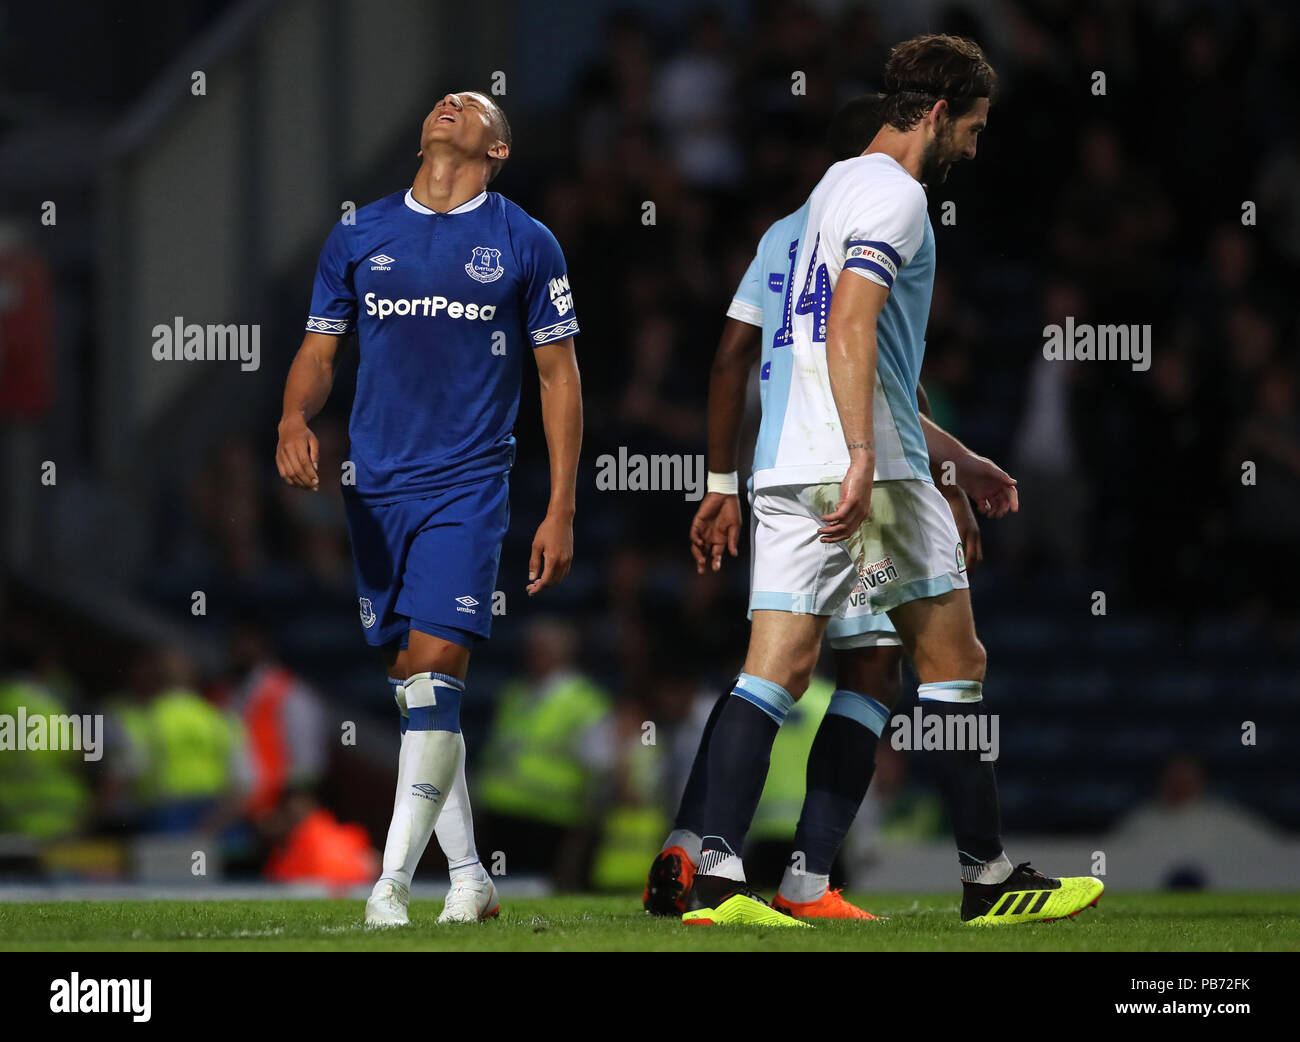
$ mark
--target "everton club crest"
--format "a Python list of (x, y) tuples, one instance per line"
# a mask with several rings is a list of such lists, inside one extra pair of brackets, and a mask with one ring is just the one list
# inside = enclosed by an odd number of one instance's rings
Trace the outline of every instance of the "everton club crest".
[(465, 265), (465, 271), (472, 278), (482, 283), (490, 283), (495, 281), (503, 275), (504, 269), (500, 262), (501, 250), (489, 247), (480, 246), (474, 248), (470, 262)]

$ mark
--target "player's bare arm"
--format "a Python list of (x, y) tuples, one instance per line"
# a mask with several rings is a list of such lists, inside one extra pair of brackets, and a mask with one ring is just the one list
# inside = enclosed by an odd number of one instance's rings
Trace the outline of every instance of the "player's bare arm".
[(543, 424), (550, 461), (551, 493), (546, 516), (536, 532), (532, 546), (527, 591), (530, 596), (563, 580), (570, 570), (573, 556), (573, 522), (575, 511), (577, 469), (582, 437), (582, 407), (580, 378), (572, 336), (535, 348), (534, 355), (539, 374)]
[[(982, 560), (982, 542), (978, 522), (966, 494), (955, 480), (945, 481), (943, 461), (930, 456), (930, 469), (933, 481), (947, 502), (952, 513), (965, 556), (967, 568), (972, 571)], [(918, 383), (916, 389), (918, 408), (924, 431), (926, 420), (933, 422), (933, 415), (927, 395), (922, 385)], [(935, 430), (942, 430), (935, 424)]]
[[(711, 367), (708, 403), (708, 468), (711, 473), (728, 474), (738, 470), (739, 444), (749, 374), (761, 354), (761, 327), (733, 318), (727, 318)], [(739, 495), (708, 491), (701, 502), (690, 527), (691, 550), (700, 575), (705, 573), (706, 565), (714, 571), (719, 571), (724, 549), (734, 557), (738, 555), (738, 541), (742, 523)]]
[(319, 489), (319, 448), (317, 439), (308, 426), (309, 421), (324, 407), (333, 384), (335, 360), (340, 338), (333, 335), (309, 332), (305, 336), (290, 368), (284, 393), (282, 416), (278, 426), (279, 437), (276, 453), (277, 466), (282, 479), (291, 486), (315, 491)]
[(841, 497), (835, 511), (820, 518), (826, 523), (819, 531), (822, 543), (846, 540), (869, 515), (876, 454), (873, 429), (873, 406), (877, 353), (876, 324), (890, 291), (870, 279), (854, 275), (839, 280), (833, 293), (827, 331), (826, 350), (829, 381), (850, 458), (849, 468), (841, 484)]
[[(946, 462), (952, 462), (957, 486), (969, 495), (981, 513), (988, 517), (999, 518), (1018, 511), (1018, 496), (1016, 480), (987, 458), (975, 453), (953, 436), (938, 426), (929, 417), (922, 415), (921, 424), (931, 459), (932, 473), (937, 474)], [(947, 489), (936, 476), (936, 483), (946, 496)]]

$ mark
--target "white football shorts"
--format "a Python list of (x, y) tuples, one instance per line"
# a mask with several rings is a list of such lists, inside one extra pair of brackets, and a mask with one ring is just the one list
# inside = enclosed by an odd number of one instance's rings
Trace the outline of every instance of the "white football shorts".
[(885, 612), (909, 601), (937, 596), (968, 585), (964, 555), (950, 508), (933, 484), (916, 478), (874, 482), (870, 517), (849, 540), (823, 544), (817, 530), (825, 525), (820, 516), (833, 512), (841, 495), (839, 483), (770, 486), (752, 494), (753, 544), (750, 609), (833, 616), (827, 631), (834, 648), (901, 644)]

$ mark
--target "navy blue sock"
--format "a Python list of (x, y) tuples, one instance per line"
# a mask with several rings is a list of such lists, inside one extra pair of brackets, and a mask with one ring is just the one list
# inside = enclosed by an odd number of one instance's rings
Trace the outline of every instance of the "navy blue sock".
[[(993, 761), (983, 760), (979, 749), (944, 749), (923, 752), (939, 785), (953, 829), (961, 867), (973, 870), (1002, 855), (1000, 808)], [(973, 681), (922, 684), (918, 690), (918, 700), (924, 720), (931, 716), (970, 715), (977, 717), (985, 715), (981, 684)]]
[(769, 681), (741, 673), (718, 718), (710, 743), (707, 768), (707, 787), (702, 835), (701, 873), (708, 874), (726, 855), (740, 854), (766, 780), (772, 743), (794, 700), (783, 688)]
[(828, 875), (845, 837), (866, 794), (874, 769), (875, 751), (878, 737), (889, 717), (889, 710), (879, 702), (856, 692), (837, 690), (820, 725), (809, 755), (806, 776), (806, 793), (794, 841), (794, 856), (803, 855), (803, 871), (810, 875)]
[(699, 746), (684, 788), (672, 829), (692, 832), (698, 835), (702, 833), (705, 810), (705, 797), (707, 790), (707, 769), (709, 744), (718, 719), (731, 694), (734, 684), (734, 680), (716, 701), (709, 715), (700, 740)]

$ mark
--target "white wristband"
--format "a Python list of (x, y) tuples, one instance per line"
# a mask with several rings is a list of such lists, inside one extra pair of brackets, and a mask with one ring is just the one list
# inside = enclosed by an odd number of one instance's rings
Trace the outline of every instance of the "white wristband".
[(738, 473), (733, 471), (729, 473), (722, 473), (708, 472), (706, 489), (708, 493), (716, 493), (726, 495), (738, 495)]

